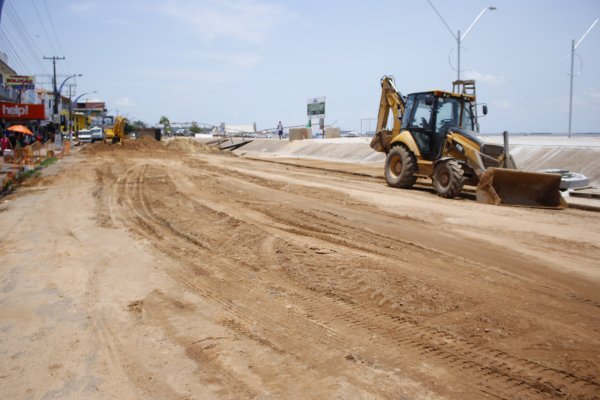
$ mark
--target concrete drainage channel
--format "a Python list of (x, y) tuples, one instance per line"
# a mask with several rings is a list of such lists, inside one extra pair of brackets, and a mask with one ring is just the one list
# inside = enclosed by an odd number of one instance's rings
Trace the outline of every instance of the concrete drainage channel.
[[(527, 171), (545, 171), (562, 174), (561, 188), (570, 208), (592, 211), (600, 211), (600, 192), (597, 188), (600, 181), (600, 146), (590, 146), (586, 143), (580, 144), (575, 139), (567, 145), (560, 143), (555, 146), (546, 144), (538, 146), (529, 144), (520, 146), (517, 140), (513, 140), (512, 153), (519, 167)], [(342, 138), (340, 139), (313, 139), (292, 141), (267, 139), (256, 139), (241, 146), (231, 149), (233, 153), (239, 156), (274, 162), (292, 164), (310, 168), (310, 166), (299, 162), (294, 164), (290, 159), (307, 160), (314, 159), (333, 163), (330, 170), (342, 173), (347, 173), (383, 179), (383, 165), (385, 161), (385, 155), (372, 150), (369, 145), (370, 138)], [(337, 169), (335, 163), (341, 163)], [(346, 167), (352, 165), (351, 169)]]

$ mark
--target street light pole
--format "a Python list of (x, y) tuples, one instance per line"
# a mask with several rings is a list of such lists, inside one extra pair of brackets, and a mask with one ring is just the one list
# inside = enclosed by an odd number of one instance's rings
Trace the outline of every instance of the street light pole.
[(59, 60), (63, 60), (66, 58), (64, 57), (59, 57), (55, 56), (51, 57), (44, 57), (46, 56), (42, 57), (46, 60), (52, 60), (53, 64), (53, 91), (54, 96), (53, 115), (54, 122), (56, 122), (56, 118), (58, 114), (58, 110), (57, 99), (58, 98), (57, 93), (56, 71), (56, 61)]
[(75, 77), (79, 77), (84, 76), (81, 74), (73, 74), (64, 79), (60, 86), (58, 90), (58, 91), (59, 96), (65, 84), (68, 80)]
[(92, 94), (97, 93), (97, 91), (93, 91), (91, 92), (87, 92), (82, 94), (75, 98), (75, 100), (73, 100), (73, 103), (77, 103), (78, 100), (82, 97), (88, 94)]
[[(71, 100), (69, 106), (71, 111), (72, 109), (73, 104), (77, 104), (77, 101), (82, 97), (86, 95), (91, 94), (97, 93), (97, 91), (94, 91), (90, 92), (86, 92), (78, 96), (72, 101)], [(70, 113), (72, 116), (71, 112)]]
[(580, 45), (585, 38), (598, 22), (600, 18), (597, 18), (579, 40), (576, 44), (574, 39), (573, 41), (572, 39), (570, 57), (571, 57), (570, 74), (570, 86), (569, 109), (568, 134), (568, 137), (571, 138), (572, 132), (572, 109), (573, 89), (574, 67), (574, 62), (575, 52), (576, 48)]
[(461, 64), (461, 44), (467, 35), (485, 12), (489, 10), (491, 11), (496, 10), (496, 7), (490, 6), (483, 8), (467, 29), (464, 34), (461, 35), (461, 31), (458, 29), (456, 36), (454, 34), (452, 30), (441, 14), (434, 5), (431, 0), (427, 0), (446, 27), (454, 39), (456, 39), (457, 45), (457, 80), (460, 80)]
[(569, 106), (569, 110), (568, 131), (568, 137), (571, 138), (572, 126), (572, 107), (573, 89), (574, 67), (575, 44), (575, 40), (573, 38), (571, 45), (571, 51), (570, 55), (571, 59), (570, 72), (570, 87)]
[(457, 80), (460, 80), (461, 62), (460, 64), (461, 58), (460, 59), (461, 54), (461, 34), (460, 30), (458, 30), (457, 35)]
[(58, 122), (59, 124), (59, 131), (60, 129), (60, 121), (56, 121), (57, 119), (57, 115), (59, 114), (58, 107), (58, 103), (60, 99), (61, 93), (64, 86), (67, 81), (75, 77), (80, 77), (84, 75), (80, 74), (73, 74), (64, 79), (58, 89), (56, 87), (56, 75), (54, 78), (54, 91), (55, 89), (54, 98), (54, 106), (53, 111), (54, 115), (53, 117), (55, 121), (53, 122)]

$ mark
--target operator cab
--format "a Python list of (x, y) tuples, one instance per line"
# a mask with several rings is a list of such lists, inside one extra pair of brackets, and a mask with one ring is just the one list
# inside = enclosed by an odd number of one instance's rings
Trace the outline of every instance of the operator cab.
[(470, 131), (476, 131), (476, 122), (474, 116), (474, 104), (471, 97), (442, 91), (434, 91), (432, 92), (415, 93), (407, 96), (405, 111), (401, 129), (406, 129), (411, 132), (422, 155), (425, 160), (434, 160), (440, 156), (444, 140), (450, 128), (458, 128)]

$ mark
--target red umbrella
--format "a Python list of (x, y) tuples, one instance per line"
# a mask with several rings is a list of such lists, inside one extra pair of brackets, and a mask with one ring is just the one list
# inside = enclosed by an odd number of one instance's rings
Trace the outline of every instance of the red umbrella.
[(7, 129), (11, 131), (22, 133), (26, 135), (33, 135), (33, 131), (32, 133), (26, 126), (22, 125), (15, 125), (8, 128)]

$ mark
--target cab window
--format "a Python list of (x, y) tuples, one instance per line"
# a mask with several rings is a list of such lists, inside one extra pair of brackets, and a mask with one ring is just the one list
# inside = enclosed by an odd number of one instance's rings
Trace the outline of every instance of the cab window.
[(473, 112), (472, 107), (470, 104), (465, 104), (465, 107), (463, 113), (462, 123), (461, 127), (465, 129), (471, 130), (475, 130), (474, 125), (473, 115), (472, 112)]
[(441, 133), (446, 133), (447, 129), (453, 127), (459, 127), (460, 113), (461, 103), (458, 99), (452, 98), (438, 98), (438, 106), (436, 118), (436, 132)]
[(412, 117), (410, 120), (409, 128), (419, 128), (425, 130), (431, 130), (432, 128), (431, 124), (432, 110), (433, 103), (431, 95), (425, 94), (421, 94), (416, 97)]
[(409, 126), (410, 117), (412, 114), (412, 110), (414, 105), (415, 97), (417, 97), (413, 95), (409, 95), (407, 98), (405, 108), (405, 113), (403, 116), (402, 124), (401, 128), (406, 130)]

